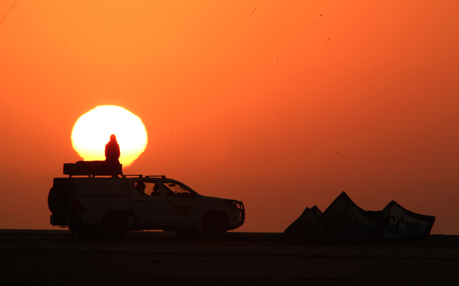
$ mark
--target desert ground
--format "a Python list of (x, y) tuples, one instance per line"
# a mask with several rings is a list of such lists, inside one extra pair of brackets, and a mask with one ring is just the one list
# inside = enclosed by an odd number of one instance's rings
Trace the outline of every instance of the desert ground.
[(459, 285), (459, 236), (431, 235), (419, 244), (361, 245), (289, 245), (277, 244), (274, 240), (281, 234), (271, 233), (242, 233), (230, 232), (224, 239), (216, 240), (177, 237), (174, 233), (166, 232), (130, 233), (124, 240), (83, 240), (71, 235), (68, 230), (0, 230), (0, 285), (221, 285)]

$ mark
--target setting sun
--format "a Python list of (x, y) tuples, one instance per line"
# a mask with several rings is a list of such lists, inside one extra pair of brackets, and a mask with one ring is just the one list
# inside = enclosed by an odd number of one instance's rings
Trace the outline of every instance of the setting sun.
[(104, 151), (105, 145), (109, 140), (111, 134), (115, 134), (120, 147), (121, 155), (119, 160), (123, 167), (129, 166), (145, 150), (147, 143), (147, 133), (141, 119), (129, 111), (121, 107), (115, 106), (98, 106), (80, 117), (75, 124), (72, 133), (71, 138), (73, 147), (77, 152), (85, 161), (94, 160), (105, 160)]

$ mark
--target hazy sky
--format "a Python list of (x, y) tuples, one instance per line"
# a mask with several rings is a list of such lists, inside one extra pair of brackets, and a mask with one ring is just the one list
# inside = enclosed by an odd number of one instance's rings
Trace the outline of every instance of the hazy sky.
[(146, 150), (124, 173), (163, 174), (184, 182), (201, 194), (243, 200), (247, 211), (247, 222), (238, 231), (282, 231), (301, 214), (305, 207), (316, 205), (323, 211), (343, 190), (364, 210), (380, 210), (393, 199), (411, 211), (437, 217), (432, 233), (459, 234), (459, 55), (459, 1), (453, 1), (172, 1), (22, 1), (5, 0), (0, 2), (0, 158), (0, 228), (50, 228), (47, 196), (54, 177), (62, 176), (62, 164), (81, 160), (73, 149), (70, 138), (73, 125), (80, 116), (99, 105), (115, 105), (123, 107), (140, 117), (147, 128), (149, 141)]

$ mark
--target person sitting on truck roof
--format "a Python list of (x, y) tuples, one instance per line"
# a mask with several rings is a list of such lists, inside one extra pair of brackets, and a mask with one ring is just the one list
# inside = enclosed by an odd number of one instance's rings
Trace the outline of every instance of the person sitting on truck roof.
[(120, 148), (116, 138), (116, 137), (115, 133), (110, 136), (110, 140), (105, 146), (105, 152), (106, 162), (114, 164), (120, 164), (119, 162), (120, 152)]

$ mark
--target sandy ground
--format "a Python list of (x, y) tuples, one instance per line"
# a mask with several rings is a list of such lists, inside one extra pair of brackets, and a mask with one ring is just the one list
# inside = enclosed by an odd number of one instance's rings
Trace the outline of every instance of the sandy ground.
[(47, 231), (41, 230), (0, 230), (0, 285), (268, 285), (459, 285), (459, 236), (432, 235), (417, 245), (362, 245), (358, 246), (320, 245), (280, 245), (274, 243), (274, 238), (280, 234), (231, 233), (227, 238), (220, 240), (188, 239), (177, 238), (174, 234), (161, 232), (132, 234), (125, 239), (117, 241), (95, 240), (81, 240), (73, 236), (66, 230)]

